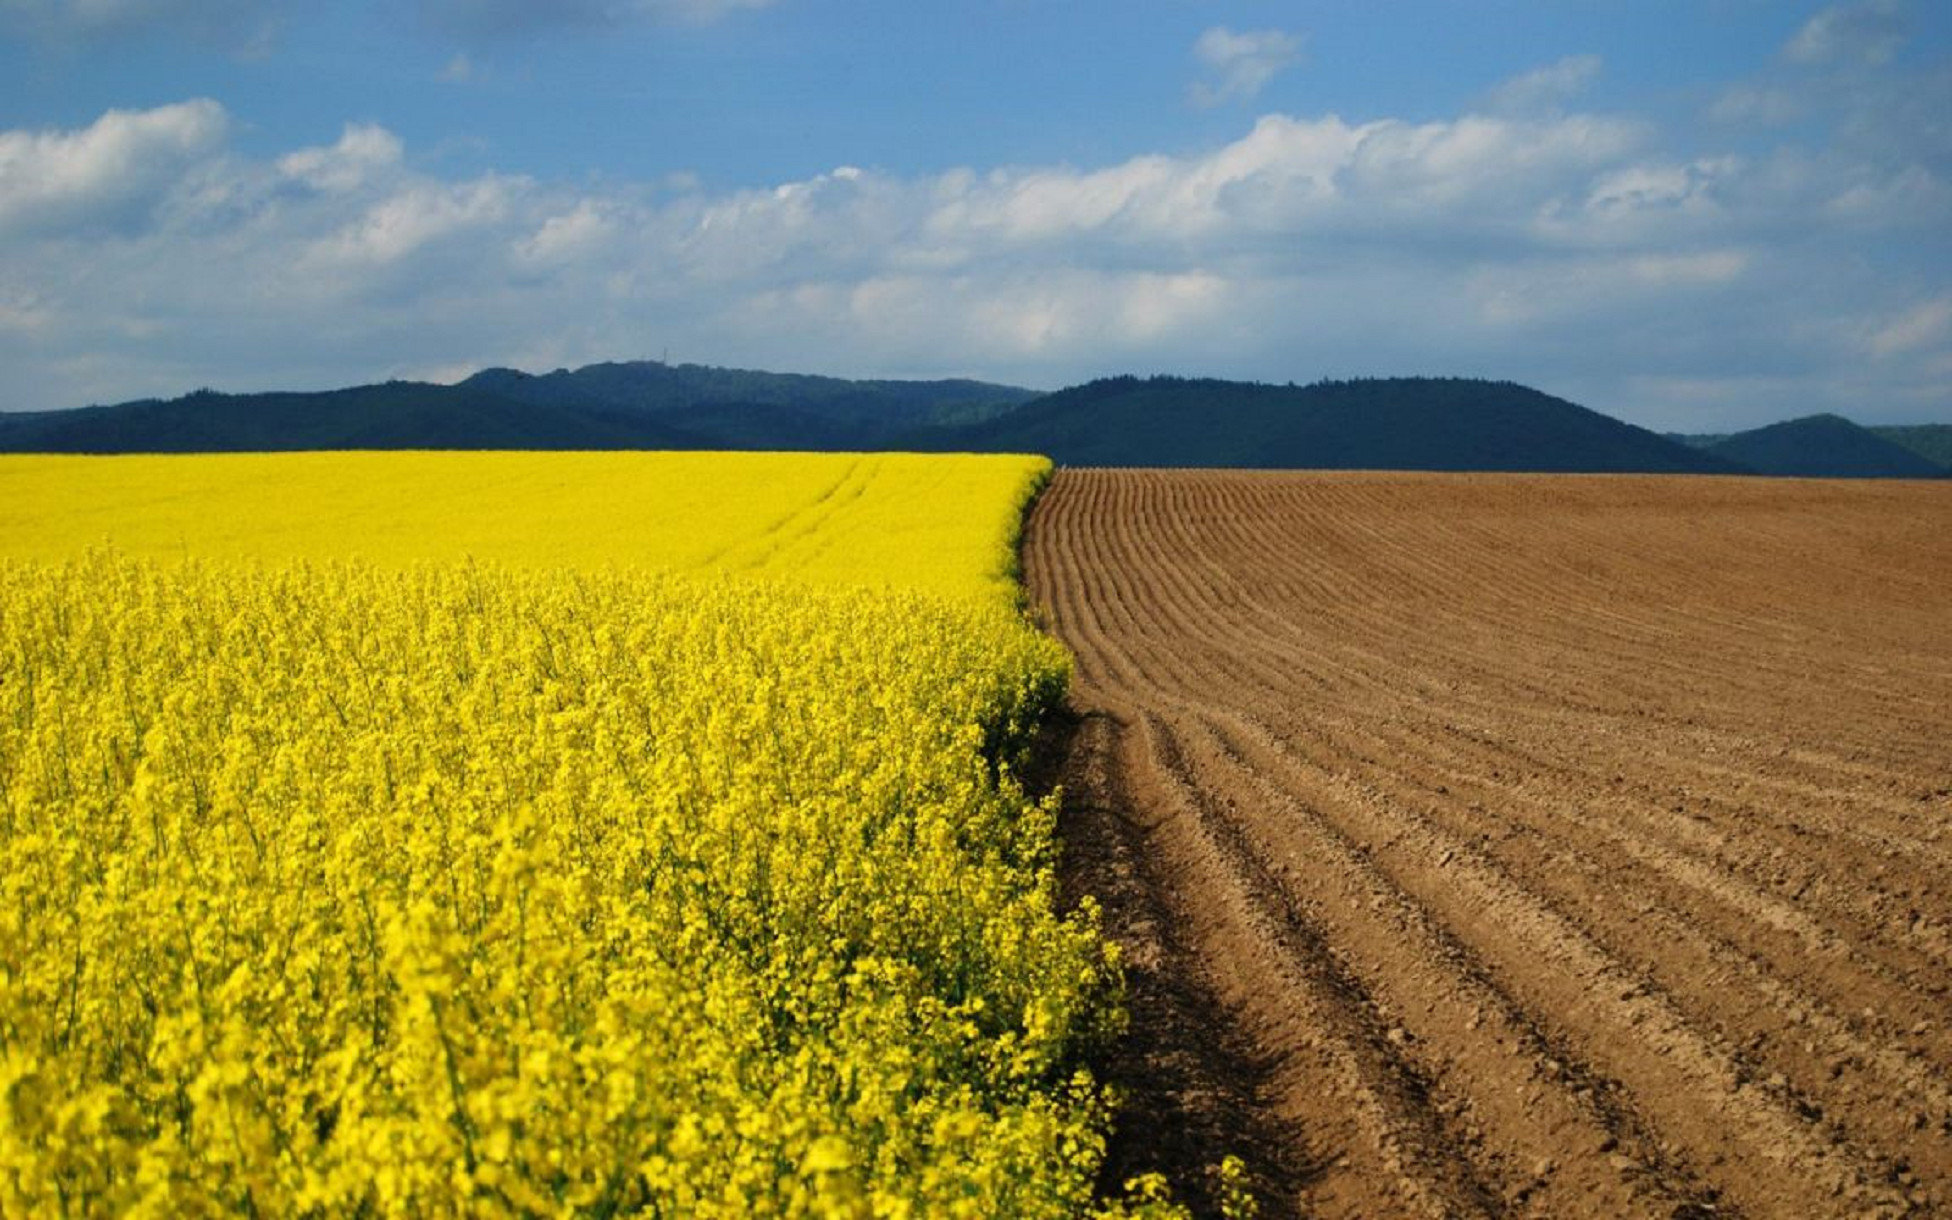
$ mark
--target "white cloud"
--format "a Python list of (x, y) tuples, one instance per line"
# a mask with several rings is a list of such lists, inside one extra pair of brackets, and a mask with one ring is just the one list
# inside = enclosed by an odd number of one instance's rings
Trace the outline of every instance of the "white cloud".
[(349, 124), (337, 144), (329, 147), (302, 149), (280, 158), (276, 165), (282, 174), (319, 190), (338, 192), (353, 191), (398, 168), (402, 160), (403, 148), (398, 138), (382, 127), (372, 124)]
[[(1920, 267), (1944, 266), (1952, 192), (1926, 167), (1887, 172), (1838, 155), (1675, 157), (1648, 124), (1599, 115), (1467, 115), (1436, 123), (1267, 115), (1221, 146), (1084, 168), (1034, 165), (907, 177), (853, 166), (757, 189), (712, 193), (696, 181), (586, 185), (428, 172), (385, 127), (350, 124), (334, 143), (254, 159), (227, 146), (228, 116), (212, 102), (190, 102), (143, 112), (114, 112), (77, 131), (0, 133), (0, 353), (18, 407), (71, 405), (218, 386), (322, 386), (491, 364), (543, 367), (671, 352), (678, 359), (869, 376), (968, 374), (1051, 386), (1110, 371), (1175, 371), (1304, 380), (1327, 373), (1449, 372), (1510, 377), (1626, 414), (1711, 409), (1719, 383), (1733, 412), (1767, 381), (1782, 412), (1850, 408), (1839, 396), (1885, 385), (1897, 401), (1924, 401), (1952, 316), (1944, 293), (1880, 267), (1871, 253), (1901, 241)], [(1825, 379), (1826, 362), (1861, 372)], [(1639, 398), (1675, 386), (1668, 404)]]
[(506, 239), (502, 226), (511, 220), (520, 186), (505, 180), (487, 178), (452, 184), (417, 181), (389, 194), (310, 246), (304, 261), (309, 270), (331, 274), (355, 273), (392, 267), (436, 244), (461, 237)]
[(1208, 107), (1230, 102), (1250, 100), (1273, 79), (1299, 59), (1303, 42), (1299, 35), (1276, 30), (1236, 32), (1226, 27), (1212, 27), (1203, 32), (1194, 44), (1194, 54), (1208, 78), (1192, 84), (1189, 95), (1194, 104)]
[(801, 352), (871, 343), (898, 367), (940, 371), (944, 354), (980, 365), (1003, 362), (1016, 366), (1143, 361), (1156, 355), (1162, 342), (1211, 341), (1228, 321), (1227, 280), (1202, 270), (1169, 273), (1068, 268), (1014, 268), (940, 276), (893, 273), (850, 282), (807, 282), (756, 293), (727, 311), (722, 324), (749, 343), (786, 335)]
[(1019, 273), (999, 283), (981, 285), (960, 328), (966, 341), (980, 351), (1044, 360), (1133, 359), (1167, 338), (1185, 339), (1216, 321), (1225, 302), (1226, 280), (1198, 269), (1176, 273), (1067, 270), (1058, 274), (1031, 276)]
[(616, 209), (599, 200), (583, 199), (566, 210), (546, 217), (530, 236), (517, 242), (515, 249), (518, 260), (532, 270), (545, 271), (559, 269), (600, 254), (615, 244), (621, 219)]
[(1366, 214), (1385, 214), (1396, 219), (1452, 209), (1494, 223), (1558, 198), (1564, 191), (1628, 159), (1645, 141), (1645, 133), (1637, 124), (1601, 117), (1577, 115), (1549, 120), (1513, 120), (1470, 115), (1454, 121), (1413, 125), (1395, 122), (1370, 124), (1370, 135), (1355, 150), (1349, 175), (1363, 190)]
[(1837, 63), (1877, 65), (1890, 61), (1905, 38), (1902, 0), (1855, 0), (1826, 7), (1807, 21), (1785, 46), (1783, 55), (1792, 62), (1811, 65)]
[(1320, 236), (1370, 230), (1379, 224), (1506, 228), (1523, 222), (1542, 194), (1617, 160), (1643, 139), (1638, 126), (1585, 116), (1538, 123), (1469, 116), (1449, 123), (1412, 124), (1387, 119), (1354, 126), (1334, 116), (1311, 120), (1275, 115), (1262, 118), (1247, 136), (1201, 157), (1145, 156), (1093, 172), (1059, 168), (1000, 171), (970, 182), (936, 200), (928, 231), (938, 241), (1030, 243), (1230, 241), (1304, 231)]
[(73, 231), (138, 224), (182, 178), (183, 171), (208, 155), (221, 142), (229, 123), (224, 109), (212, 100), (199, 99), (146, 111), (109, 111), (89, 127), (75, 132), (0, 131), (0, 235), (51, 230)]
[(1867, 336), (1866, 345), (1871, 354), (1881, 359), (1931, 349), (1941, 349), (1952, 345), (1952, 295), (1943, 295), (1920, 303), (1875, 327)]
[(1642, 160), (1597, 174), (1582, 199), (1549, 209), (1541, 218), (1542, 231), (1572, 243), (1657, 243), (1711, 230), (1728, 219), (1721, 196), (1747, 173), (1745, 162), (1731, 156), (1683, 162)]
[(1583, 92), (1600, 73), (1603, 61), (1597, 55), (1583, 54), (1565, 57), (1553, 63), (1512, 78), (1493, 87), (1486, 97), (1487, 109), (1496, 114), (1525, 115), (1556, 112)]

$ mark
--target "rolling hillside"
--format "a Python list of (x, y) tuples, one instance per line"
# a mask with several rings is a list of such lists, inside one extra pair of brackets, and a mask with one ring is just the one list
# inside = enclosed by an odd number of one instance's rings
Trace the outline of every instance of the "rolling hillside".
[(1763, 474), (1785, 476), (1863, 478), (1934, 478), (1948, 475), (1946, 468), (1895, 442), (1836, 415), (1821, 414), (1788, 421), (1729, 436), (1704, 450)]
[(409, 382), (390, 383), (315, 393), (288, 392), (234, 395), (202, 391), (171, 400), (151, 400), (66, 411), (0, 414), (0, 451), (55, 453), (166, 453), (373, 449), (693, 449), (709, 447), (703, 439), (652, 418), (599, 407), (525, 404), (469, 385), (453, 387)]
[(1740, 467), (1621, 421), (1514, 383), (1461, 379), (1409, 378), (1327, 382), (1301, 387), (1200, 380), (1118, 377), (1051, 394), (995, 420), (951, 431), (940, 438), (945, 448), (1045, 453), (1061, 465), (1594, 472), (1740, 472)]
[(501, 368), (484, 370), (461, 384), (465, 387), (490, 392), (512, 401), (546, 407), (616, 410), (668, 419), (687, 419), (709, 436), (717, 433), (721, 414), (730, 417), (732, 431), (751, 431), (757, 421), (766, 440), (803, 432), (814, 442), (830, 432), (839, 440), (873, 437), (895, 430), (975, 422), (999, 414), (1038, 396), (1034, 391), (962, 379), (927, 381), (863, 380), (639, 361), (600, 364), (536, 375)]
[(225, 394), (204, 390), (178, 398), (54, 412), (0, 413), (0, 452), (137, 453), (374, 449), (917, 451), (1045, 454), (1068, 466), (1211, 467), (1630, 473), (1753, 473), (1826, 477), (1943, 477), (1949, 471), (1930, 456), (1952, 447), (1952, 426), (1865, 429), (1835, 416), (1817, 416), (1733, 435), (1660, 435), (1513, 382), (1452, 378), (1375, 378), (1297, 386), (1171, 377), (1112, 377), (1048, 394), (975, 380), (861, 380), (639, 361), (536, 374), (491, 367), (453, 386), (401, 381), (315, 393)]
[(332, 391), (226, 394), (205, 390), (169, 400), (148, 400), (68, 411), (0, 413), (0, 452), (198, 452), (363, 449), (652, 449), (856, 450), (886, 448), (897, 435), (990, 417), (1035, 397), (1033, 391), (972, 381), (868, 381), (638, 362), (595, 365), (540, 375), (490, 368), (455, 386), (399, 381)]
[(1920, 425), (1897, 425), (1871, 426), (1867, 429), (1879, 437), (1904, 447), (1946, 469), (1952, 470), (1952, 424), (1924, 424)]

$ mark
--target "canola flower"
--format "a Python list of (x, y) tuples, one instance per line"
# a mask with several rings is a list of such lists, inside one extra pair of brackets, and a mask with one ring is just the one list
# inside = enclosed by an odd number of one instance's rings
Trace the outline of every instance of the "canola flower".
[[(942, 591), (447, 559), (350, 560), (134, 557), (114, 551), (0, 561), (0, 1215), (612, 1215), (1061, 1216), (1092, 1211), (1106, 1100), (1076, 1067), (1079, 1048), (1115, 1022), (1116, 967), (1087, 910), (1060, 918), (1052, 895), (1053, 803), (1029, 800), (1012, 776), (1029, 731), (1064, 688), (1068, 658), (1028, 627), (1003, 593), (1016, 512), (1047, 467), (1024, 460), (987, 498), (945, 506), (983, 529)], [(715, 546), (727, 554), (825, 553), (802, 504)], [(1169, 1211), (1153, 1188), (1112, 1210)]]

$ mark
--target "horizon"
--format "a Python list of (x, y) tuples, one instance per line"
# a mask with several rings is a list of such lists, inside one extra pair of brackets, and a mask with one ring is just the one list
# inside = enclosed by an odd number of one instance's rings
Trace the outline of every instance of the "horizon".
[[(502, 365), (486, 366), (450, 381), (429, 381), (400, 377), (336, 386), (312, 387), (284, 387), (233, 391), (201, 386), (177, 393), (111, 403), (91, 403), (52, 411), (102, 410), (148, 402), (169, 403), (203, 396), (246, 397), (261, 395), (320, 395), (395, 383), (453, 388), (488, 372), (511, 372), (530, 378), (576, 373), (593, 366), (651, 364), (674, 370), (688, 369), (773, 376), (810, 376), (865, 384), (881, 380), (922, 384), (963, 381), (1047, 397), (1099, 383), (1119, 380), (1209, 382), (1273, 389), (1306, 389), (1329, 385), (1384, 381), (1464, 381), (1511, 386), (1536, 393), (1549, 393), (1511, 378), (1427, 373), (1403, 374), (1360, 374), (1283, 382), (1227, 378), (1198, 373), (1106, 372), (1083, 381), (1051, 387), (1036, 387), (960, 377), (872, 378), (737, 366), (710, 365), (664, 359), (644, 358), (632, 360), (599, 360), (590, 365), (534, 370)], [(1668, 438), (1727, 436), (1821, 418), (1836, 418), (1863, 428), (1952, 426), (1952, 409), (1945, 418), (1895, 422), (1824, 411), (1772, 419), (1742, 428), (1693, 431), (1648, 429)], [(1566, 399), (1574, 407), (1593, 410), (1589, 405)], [(10, 412), (0, 407), (0, 414), (30, 414), (36, 412)]]
[(0, 410), (49, 410), (187, 394), (322, 390), (399, 379), (450, 383), (489, 366), (547, 370), (638, 359), (864, 379), (970, 378), (1046, 392), (1133, 370), (1274, 384), (1360, 377), (1450, 376), (1512, 381), (1658, 432), (1731, 432), (1825, 412), (1875, 426), (1952, 420), (1952, 10), (1914, 1), (1457, 7), (1421, 0), (1354, 12), (1324, 3), (1070, 4), (982, 0), (909, 7), (880, 0), (417, 0), (392, 12), (271, 0), (3, 0), (0, 19), (0, 350), (11, 383)]

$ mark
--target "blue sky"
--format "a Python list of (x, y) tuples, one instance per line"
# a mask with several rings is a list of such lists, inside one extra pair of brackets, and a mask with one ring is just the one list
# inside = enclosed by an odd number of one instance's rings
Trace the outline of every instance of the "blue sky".
[(1655, 428), (1722, 430), (1828, 409), (1868, 422), (1952, 420), (1952, 6), (1925, 0), (1276, 3), (1220, 0), (412, 0), (326, 4), (278, 0), (0, 0), (0, 409), (64, 407), (193, 389), (320, 388), (399, 376), (449, 380), (488, 364), (544, 369), (640, 357), (853, 376), (975, 376), (1049, 389), (1109, 372), (1170, 372), (1279, 381), (1416, 373), (1509, 377)]

